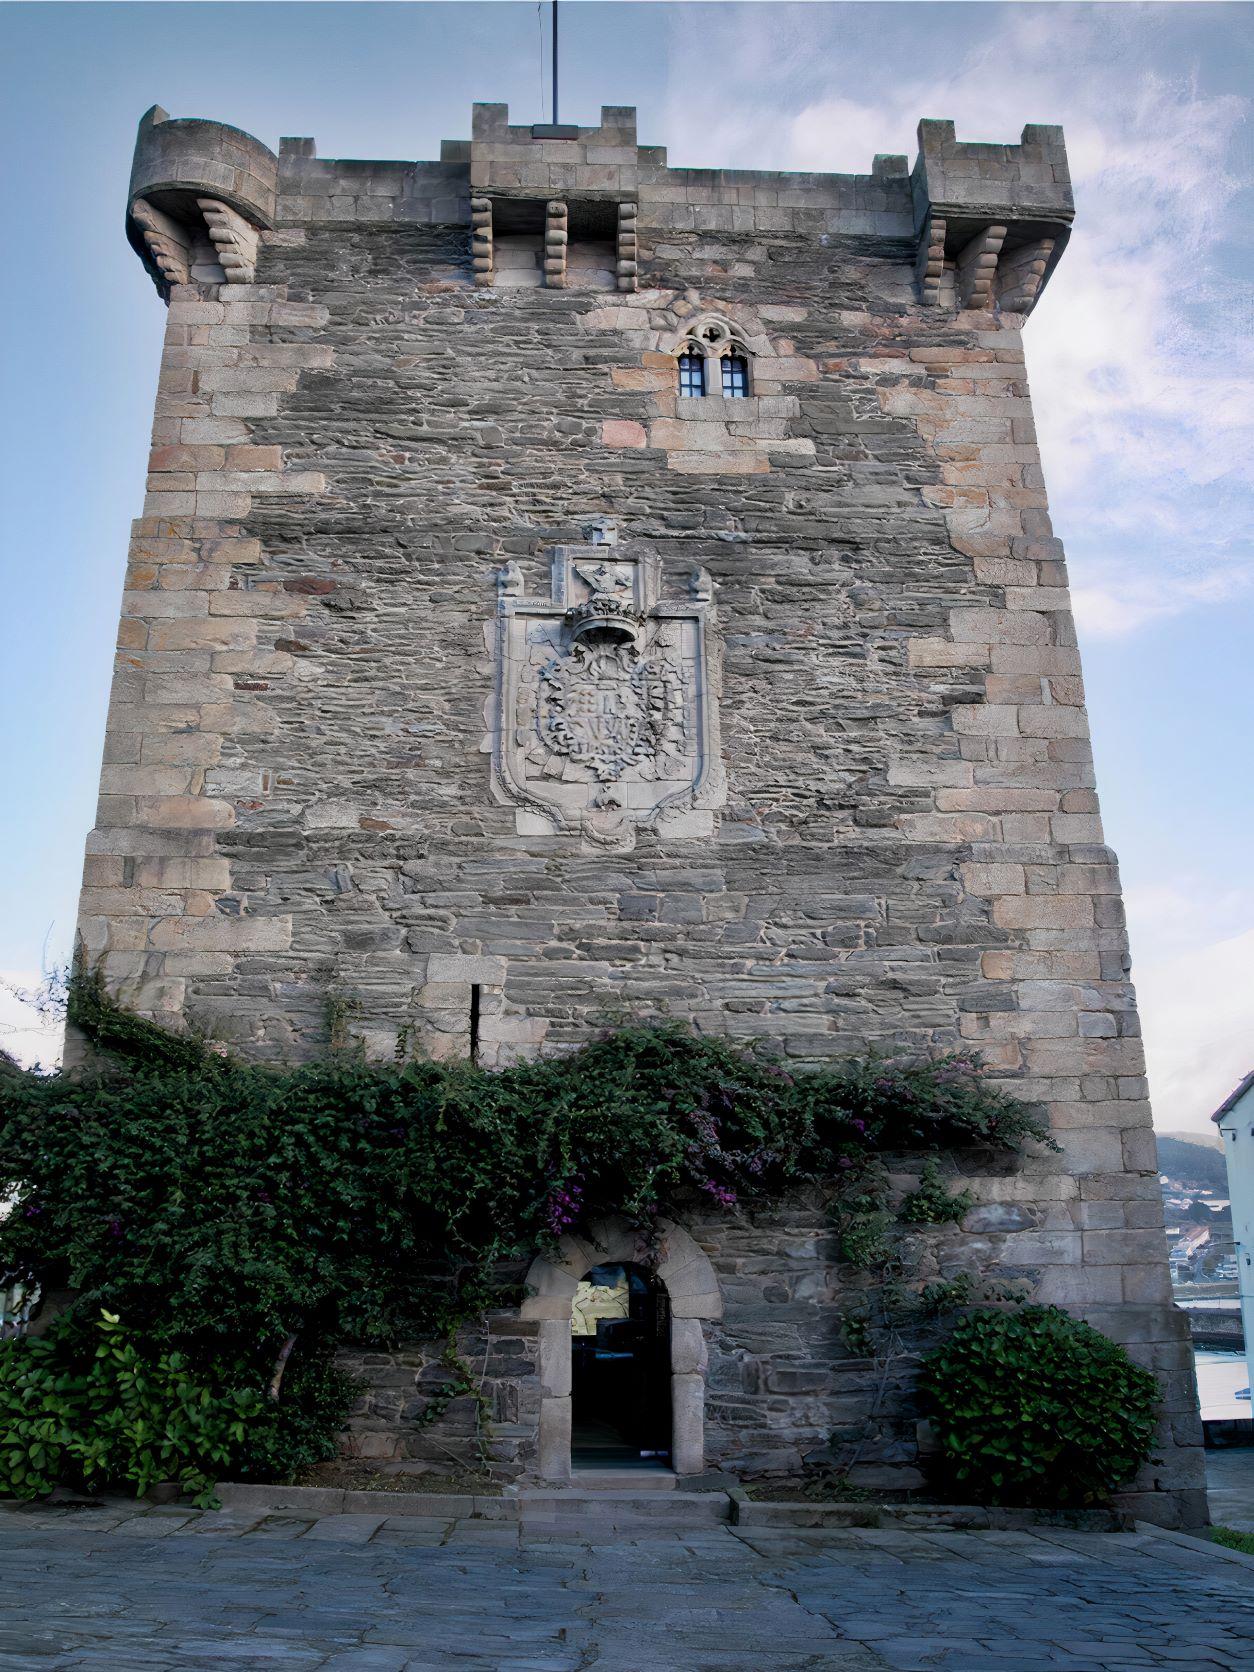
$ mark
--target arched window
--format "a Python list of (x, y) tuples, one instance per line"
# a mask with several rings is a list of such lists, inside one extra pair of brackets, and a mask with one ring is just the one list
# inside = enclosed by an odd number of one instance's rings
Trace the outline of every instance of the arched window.
[(750, 392), (749, 353), (746, 343), (736, 328), (720, 318), (708, 318), (701, 321), (684, 336), (677, 349), (678, 391), (681, 397), (718, 396), (725, 398), (746, 398)]
[(706, 394), (705, 362), (704, 357), (695, 345), (686, 345), (678, 360), (679, 394), (683, 397), (700, 397)]

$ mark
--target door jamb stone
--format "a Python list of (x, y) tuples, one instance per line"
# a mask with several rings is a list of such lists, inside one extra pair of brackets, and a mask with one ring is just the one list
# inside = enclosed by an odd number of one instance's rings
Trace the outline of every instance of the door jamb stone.
[(689, 1233), (670, 1221), (659, 1221), (656, 1240), (649, 1241), (622, 1219), (597, 1221), (583, 1236), (562, 1236), (554, 1257), (539, 1256), (529, 1269), (520, 1318), (539, 1323), (539, 1373), (541, 1384), (537, 1472), (544, 1481), (566, 1481), (571, 1477), (571, 1439), (572, 1305), (578, 1282), (597, 1264), (619, 1263), (645, 1265), (666, 1289), (670, 1305), (672, 1422), (671, 1463), (677, 1476), (699, 1474), (705, 1469), (704, 1420), (707, 1356), (702, 1322), (722, 1317), (722, 1300), (713, 1266)]

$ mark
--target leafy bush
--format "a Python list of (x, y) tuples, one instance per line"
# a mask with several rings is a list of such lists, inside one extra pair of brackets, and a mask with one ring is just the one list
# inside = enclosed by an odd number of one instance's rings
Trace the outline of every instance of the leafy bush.
[(80, 979), (72, 992), (71, 1018), (112, 1060), (83, 1077), (16, 1075), (0, 1077), (0, 1195), (15, 1204), (0, 1226), (0, 1272), (78, 1293), (79, 1312), (105, 1307), (124, 1318), (147, 1362), (205, 1386), (230, 1365), (229, 1385), (264, 1391), (286, 1342), (300, 1343), (280, 1400), (248, 1405), (241, 1469), (282, 1474), (326, 1454), (352, 1394), (325, 1363), (337, 1344), (449, 1337), (470, 1317), (503, 1299), (498, 1275), (596, 1213), (626, 1213), (643, 1226), (695, 1202), (720, 1210), (777, 1197), (787, 1186), (834, 1179), (848, 1202), (841, 1237), (849, 1257), (874, 1264), (886, 1225), (877, 1152), (989, 1145), (1011, 1150), (1029, 1136), (1049, 1142), (1035, 1113), (988, 1083), (970, 1057), (898, 1065), (871, 1058), (796, 1077), (765, 1057), (673, 1027), (626, 1027), (574, 1053), (492, 1072), (461, 1063), (369, 1064), (345, 1050), (318, 1064), (285, 1069), (236, 1062), (189, 1035), (173, 1035), (112, 1005), (96, 984)]
[(1156, 1378), (1100, 1332), (1054, 1307), (1029, 1305), (1013, 1313), (982, 1311), (962, 1317), (947, 1341), (926, 1359), (918, 1386), (941, 1450), (936, 1472), (946, 1485), (973, 1501), (1010, 1504), (1078, 1506), (1105, 1501), (1113, 1489), (1131, 1478), (1150, 1453), (1160, 1392)]
[(290, 1335), (332, 1343), (441, 1337), (489, 1297), (497, 1261), (526, 1258), (577, 1219), (613, 1210), (642, 1221), (692, 1199), (722, 1209), (775, 1196), (791, 1183), (833, 1177), (855, 1194), (876, 1150), (1015, 1142), (1042, 1129), (1029, 1110), (982, 1080), (973, 1063), (851, 1066), (794, 1078), (775, 1064), (678, 1029), (628, 1028), (570, 1055), (491, 1072), (456, 1063), (374, 1066), (341, 1059), (283, 1071), (204, 1056), (195, 1065), (138, 1059), (126, 1071), (80, 1079), (27, 1077), (0, 1085), (0, 1194), (17, 1198), (0, 1231), (0, 1268), (40, 1279), (46, 1290), (70, 1287), (127, 1318), (134, 1328), (158, 1328), (196, 1356), (256, 1356), (259, 1372)]
[(336, 1436), (343, 1428), (360, 1387), (357, 1379), (336, 1367), (326, 1355), (291, 1362), (283, 1378), (281, 1398), (264, 1401), (261, 1409), (248, 1424), (234, 1462), (234, 1471), (239, 1479), (287, 1480), (309, 1466), (333, 1458), (337, 1453)]
[(137, 1345), (116, 1315), (101, 1311), (94, 1343), (68, 1316), (58, 1320), (45, 1337), (12, 1339), (0, 1345), (0, 1494), (32, 1499), (62, 1484), (88, 1491), (127, 1484), (140, 1496), (158, 1482), (176, 1481), (200, 1503), (210, 1502), (216, 1476), (243, 1444), (248, 1423), (260, 1410), (263, 1398), (258, 1391), (233, 1386), (221, 1371), (211, 1381), (194, 1378), (185, 1358), (177, 1352), (153, 1352)]

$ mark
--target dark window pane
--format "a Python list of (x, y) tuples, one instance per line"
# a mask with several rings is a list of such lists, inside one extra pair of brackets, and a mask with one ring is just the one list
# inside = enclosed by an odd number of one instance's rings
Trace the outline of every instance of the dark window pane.
[(742, 398), (747, 396), (747, 360), (740, 356), (727, 356), (722, 361), (722, 390), (725, 397)]
[(681, 395), (689, 397), (699, 397), (705, 395), (704, 358), (697, 354), (682, 354), (678, 359), (679, 377), (679, 391)]

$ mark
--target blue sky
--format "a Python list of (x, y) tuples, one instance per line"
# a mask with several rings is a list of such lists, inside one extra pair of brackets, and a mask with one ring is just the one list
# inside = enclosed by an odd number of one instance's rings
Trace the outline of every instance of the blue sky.
[[(1027, 333), (1029, 362), (1056, 528), (1068, 545), (1108, 837), (1121, 857), (1159, 1127), (1204, 1129), (1211, 1108), (1254, 1059), (1254, 775), (1249, 764), (1254, 723), (1254, 553), (1251, 536), (1254, 321), (1250, 104), (1254, 7), (1239, 6), (568, 4), (563, 5), (563, 117), (590, 122), (604, 102), (637, 104), (642, 141), (667, 145), (675, 164), (866, 170), (875, 151), (913, 152), (917, 117), (953, 117), (963, 139), (1015, 140), (1025, 120), (1064, 124), (1076, 183), (1078, 230)], [(508, 101), (516, 121), (544, 114), (536, 4), (491, 5), (8, 5), (0, 9), (0, 138), (5, 156), (3, 302), (16, 336), (4, 358), (4, 588), (0, 845), (6, 889), (0, 928), (0, 973), (27, 984), (69, 949), (84, 834), (92, 821), (112, 647), (130, 519), (139, 511), (164, 312), (121, 232), (134, 125), (149, 104), (237, 124), (274, 147), (280, 135), (314, 135), (321, 156), (434, 158), (441, 138), (467, 137), (473, 100)], [(10, 1046), (49, 1055), (34, 1034), (9, 1032)], [(0, 1001), (0, 1029), (29, 1025)]]

